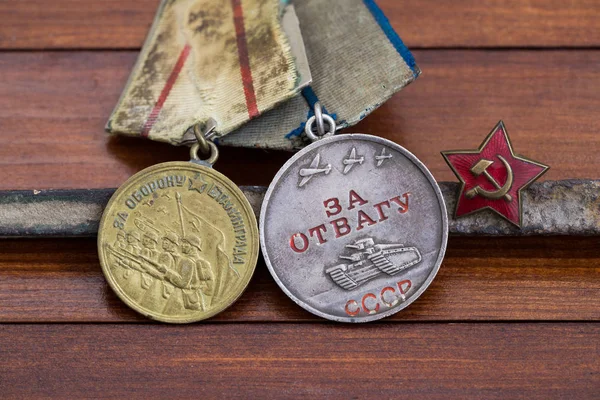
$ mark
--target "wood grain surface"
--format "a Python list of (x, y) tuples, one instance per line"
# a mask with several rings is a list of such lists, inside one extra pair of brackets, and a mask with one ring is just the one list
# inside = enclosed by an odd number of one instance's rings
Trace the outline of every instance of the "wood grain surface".
[[(280, 292), (261, 260), (246, 294), (225, 313), (207, 322), (188, 326), (165, 326), (139, 317), (115, 297), (102, 277), (94, 240), (0, 240), (0, 397), (5, 398), (232, 398), (468, 398), (597, 399), (600, 380), (600, 238), (450, 238), (446, 259), (429, 290), (405, 311), (383, 322), (358, 326), (331, 324), (306, 313)], [(545, 179), (600, 178), (600, 95), (600, 3), (596, 0), (425, 0), (419, 1), (377, 0), (416, 58), (424, 74), (351, 131), (377, 134), (405, 146), (425, 162), (438, 180), (456, 180), (438, 153), (443, 150), (477, 147), (498, 121), (503, 118), (517, 152), (552, 166)], [(134, 63), (159, 1), (3, 0), (0, 9), (0, 190), (21, 189), (115, 187), (136, 172), (157, 162), (188, 159), (187, 149), (135, 139), (109, 138), (102, 130)], [(225, 147), (217, 167), (239, 184), (266, 185), (291, 154)]]
[[(378, 0), (377, 2), (390, 19), (393, 26), (399, 33), (406, 44), (413, 48), (438, 47), (596, 47), (600, 44), (600, 9), (597, 0), (560, 1), (556, 0), (424, 0), (418, 1), (396, 0)], [(0, 29), (0, 49), (65, 49), (69, 48), (136, 49), (141, 46), (154, 16), (160, 0), (143, 0), (133, 1), (105, 0), (93, 2), (82, 0), (5, 0), (0, 3), (0, 15), (4, 16)]]
[[(456, 179), (441, 157), (440, 151), (460, 148), (476, 148), (500, 119), (504, 119), (516, 152), (552, 166), (543, 179), (596, 178), (600, 177), (600, 161), (597, 111), (600, 107), (600, 52), (585, 50), (531, 52), (527, 51), (491, 51), (440, 50), (414, 52), (424, 73), (422, 77), (393, 98), (360, 124), (347, 131), (369, 133), (390, 139), (409, 149), (425, 163), (438, 180), (452, 181)], [(7, 178), (0, 180), (0, 189), (104, 188), (118, 186), (134, 173), (158, 162), (189, 159), (188, 149), (134, 138), (108, 138), (103, 127), (118, 98), (137, 55), (133, 52), (0, 52), (0, 122), (3, 133), (0, 137), (0, 165)], [(286, 153), (224, 148), (216, 168), (241, 185), (268, 185), (278, 169), (292, 154)]]
[(18, 325), (2, 327), (0, 334), (0, 379), (3, 397), (88, 398), (94, 397), (133, 398), (343, 398), (428, 398), (493, 399), (524, 398), (533, 399), (564, 398), (573, 399), (592, 398), (597, 395), (600, 373), (597, 363), (600, 328), (597, 324), (579, 323), (557, 324), (415, 324), (405, 325), (378, 323), (366, 328), (328, 324), (241, 324), (177, 326), (120, 325)]
[[(385, 321), (546, 321), (551, 320), (600, 321), (600, 275), (600, 238), (555, 237), (551, 238), (473, 238), (455, 237), (450, 240), (446, 256), (438, 275), (428, 290), (411, 306)], [(0, 242), (0, 322), (150, 322), (131, 310), (115, 296), (104, 279), (98, 260), (95, 240), (83, 239), (65, 239), (61, 240), (4, 240)], [(247, 292), (230, 308), (210, 321), (242, 322), (323, 321), (294, 304), (276, 285), (261, 258)]]

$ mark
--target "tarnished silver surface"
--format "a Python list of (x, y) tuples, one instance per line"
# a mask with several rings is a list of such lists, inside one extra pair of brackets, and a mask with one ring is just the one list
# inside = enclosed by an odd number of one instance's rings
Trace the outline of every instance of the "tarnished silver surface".
[[(449, 214), (449, 230), (451, 234), (459, 235), (516, 236), (541, 236), (556, 235), (585, 236), (600, 235), (600, 180), (563, 180), (534, 183), (523, 193), (523, 224), (520, 230), (488, 210), (456, 220)], [(70, 189), (68, 190), (34, 190), (0, 191), (0, 237), (91, 237), (96, 235), (100, 217), (104, 208), (116, 189)], [(266, 187), (240, 187), (258, 215)], [(439, 185), (443, 193), (448, 209), (453, 210), (454, 204), (458, 191), (458, 184), (453, 182), (440, 182)]]
[(263, 257), (274, 278), (285, 293), (306, 310), (325, 318), (343, 322), (365, 322), (380, 319), (401, 310), (417, 299), (433, 280), (443, 259), (448, 237), (448, 220), (442, 194), (432, 175), (416, 157), (393, 142), (370, 135), (347, 134), (319, 140), (293, 156), (281, 169), (268, 189), (261, 209), (260, 228)]

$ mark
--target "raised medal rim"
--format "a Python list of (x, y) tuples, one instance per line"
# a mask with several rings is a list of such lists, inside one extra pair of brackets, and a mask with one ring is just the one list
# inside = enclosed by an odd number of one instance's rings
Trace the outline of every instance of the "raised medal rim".
[[(332, 321), (351, 323), (364, 323), (379, 320), (392, 315), (404, 309), (417, 300), (430, 285), (436, 276), (444, 258), (449, 234), (447, 208), (439, 185), (427, 167), (412, 153), (403, 147), (387, 139), (371, 135), (359, 133), (354, 133), (330, 137), (312, 143), (292, 156), (280, 169), (274, 177), (265, 194), (261, 208), (259, 222), (260, 244), (264, 260), (273, 278), (286, 295), (301, 307), (313, 314)], [(270, 198), (278, 182), (286, 171), (299, 159), (314, 149), (335, 142), (355, 139), (362, 140), (383, 144), (392, 148), (407, 157), (427, 178), (437, 196), (442, 218), (442, 241), (437, 259), (428, 277), (413, 296), (399, 305), (384, 312), (359, 318), (353, 317), (339, 317), (325, 313), (309, 305), (294, 295), (280, 280), (270, 260), (266, 245), (264, 226), (265, 226), (265, 218)]]
[[(177, 324), (193, 323), (208, 319), (224, 311), (236, 302), (246, 290), (254, 274), (258, 259), (260, 237), (255, 214), (247, 198), (240, 188), (227, 177), (221, 173), (211, 168), (188, 161), (176, 161), (157, 164), (138, 172), (125, 181), (114, 193), (104, 209), (99, 225), (97, 243), (98, 255), (104, 277), (115, 294), (129, 307), (145, 317), (161, 322)], [(161, 169), (178, 168), (196, 169), (205, 173), (217, 175), (219, 179), (226, 183), (230, 190), (237, 195), (249, 219), (253, 237), (257, 239), (252, 246), (252, 255), (248, 260), (249, 270), (244, 276), (245, 280), (240, 287), (239, 292), (232, 297), (230, 301), (222, 303), (222, 306), (210, 311), (198, 318), (166, 318), (142, 307), (130, 300), (114, 281), (102, 249), (103, 229), (109, 210), (121, 194), (135, 181), (146, 175)]]

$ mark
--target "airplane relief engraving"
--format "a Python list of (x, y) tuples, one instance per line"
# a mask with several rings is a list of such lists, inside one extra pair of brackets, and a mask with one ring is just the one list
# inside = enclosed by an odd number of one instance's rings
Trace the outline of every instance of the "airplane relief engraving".
[(343, 172), (344, 175), (349, 173), (352, 168), (357, 164), (362, 165), (365, 159), (364, 156), (361, 156), (357, 157), (356, 153), (356, 149), (357, 148), (353, 147), (348, 157), (343, 160), (343, 164), (345, 165)]
[(311, 163), (309, 167), (300, 169), (299, 174), (302, 178), (302, 179), (298, 186), (302, 187), (308, 183), (315, 175), (322, 174), (328, 175), (332, 169), (331, 164), (327, 164), (326, 166), (322, 167), (319, 166), (320, 162), (320, 154), (317, 154)]
[(376, 167), (380, 167), (383, 165), (384, 161), (392, 159), (394, 157), (390, 154), (386, 154), (386, 148), (384, 147), (381, 152), (380, 154), (375, 156), (375, 160), (377, 161), (376, 166)]
[[(409, 192), (389, 199), (380, 199), (374, 204), (351, 189), (348, 194), (348, 204), (346, 208), (338, 197), (324, 200), (325, 215), (332, 220), (302, 232), (293, 233), (289, 240), (290, 249), (296, 253), (305, 253), (312, 244), (322, 245), (331, 240), (335, 240), (388, 220), (394, 213), (405, 214), (409, 209)], [(416, 247), (399, 244), (389, 244), (377, 243), (373, 237), (365, 237), (345, 245), (345, 249), (353, 249), (351, 253), (339, 255), (345, 262), (332, 266), (326, 267), (325, 272), (337, 285), (346, 290), (351, 290), (382, 274), (393, 276), (421, 262), (421, 253)], [(328, 175), (332, 170), (331, 164), (320, 165), (321, 157), (318, 153), (309, 166), (300, 169), (299, 174), (302, 178), (298, 186), (303, 187), (316, 175)], [(352, 147), (342, 161), (344, 175), (349, 174), (356, 165), (363, 165), (366, 157), (357, 153), (356, 147)], [(374, 155), (375, 167), (380, 168), (387, 161), (392, 159), (393, 155), (386, 152), (384, 146), (380, 152)], [(345, 211), (355, 213), (356, 218), (341, 215)], [(351, 223), (355, 219), (357, 224)]]
[[(335, 321), (356, 323), (371, 321), (388, 316), (407, 307), (424, 292), (435, 276), (442, 262), (448, 237), (448, 218), (442, 192), (430, 172), (415, 156), (400, 146), (385, 139), (362, 134), (350, 134), (320, 138), (307, 128), (306, 134), (313, 142), (290, 159), (278, 173), (264, 196), (260, 217), (261, 244), (265, 262), (275, 281), (294, 302), (313, 314)], [(489, 170), (501, 185), (506, 181), (499, 159)], [(491, 184), (479, 179), (486, 190), (493, 190)]]
[[(321, 155), (317, 153), (310, 165), (299, 170), (299, 176), (302, 178), (297, 187), (303, 187), (316, 176), (321, 175), (328, 175), (332, 172), (332, 168), (331, 164), (320, 165), (321, 161)], [(351, 172), (356, 165), (363, 165), (366, 159), (366, 157), (362, 155), (357, 155), (357, 151), (356, 147), (352, 147), (347, 156), (341, 161), (344, 168), (342, 172), (345, 175)], [(393, 158), (392, 154), (386, 153), (386, 148), (382, 147), (381, 153), (375, 154), (374, 159), (375, 159), (377, 168), (382, 167), (384, 162)]]

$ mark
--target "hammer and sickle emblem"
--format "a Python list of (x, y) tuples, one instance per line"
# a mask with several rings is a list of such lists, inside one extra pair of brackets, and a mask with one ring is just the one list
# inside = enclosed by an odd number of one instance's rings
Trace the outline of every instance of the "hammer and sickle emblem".
[(508, 162), (500, 155), (497, 156), (505, 166), (507, 173), (507, 179), (502, 187), (487, 171), (487, 168), (495, 162), (486, 159), (482, 159), (473, 166), (470, 171), (476, 176), (484, 175), (496, 188), (496, 191), (489, 191), (477, 186), (467, 191), (465, 194), (469, 199), (479, 195), (487, 199), (491, 199), (495, 200), (503, 198), (508, 202), (512, 201), (512, 197), (508, 193), (512, 186), (513, 180), (513, 172)]

